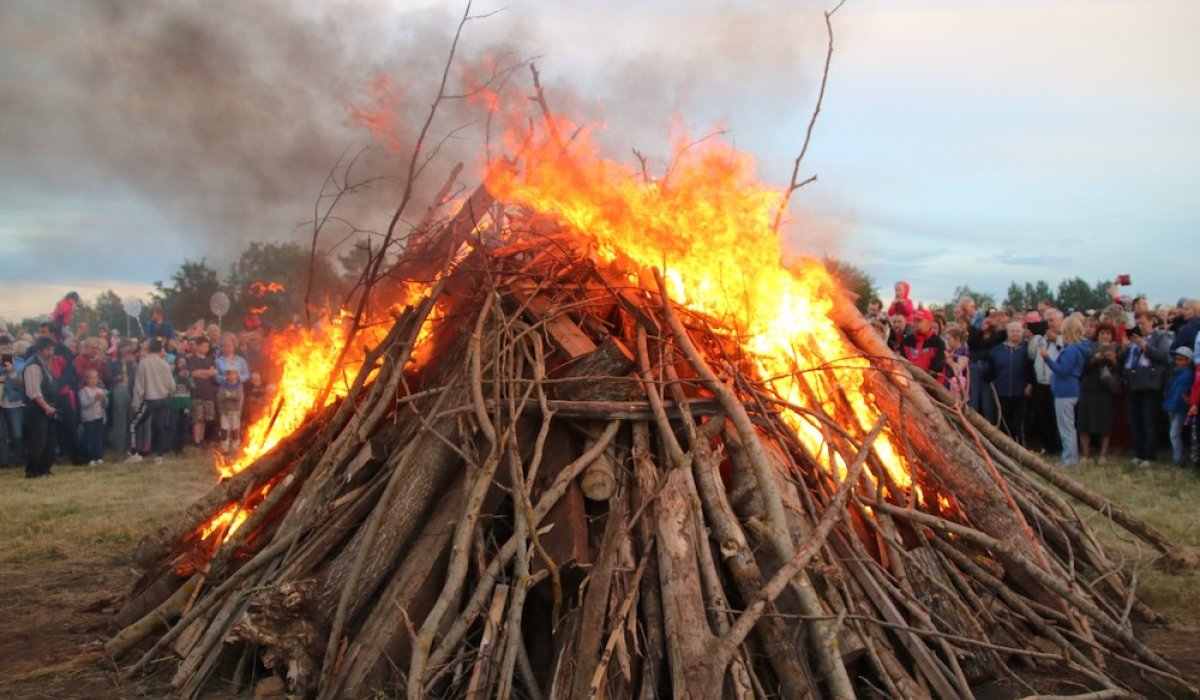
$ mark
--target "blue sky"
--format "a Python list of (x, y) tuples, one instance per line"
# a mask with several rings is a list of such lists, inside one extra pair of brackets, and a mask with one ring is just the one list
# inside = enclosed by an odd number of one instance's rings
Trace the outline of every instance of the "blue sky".
[[(794, 252), (833, 253), (867, 270), (885, 291), (896, 278), (911, 281), (916, 299), (946, 300), (960, 283), (1002, 296), (1009, 282), (1081, 276), (1090, 281), (1129, 272), (1136, 290), (1161, 303), (1199, 294), (1189, 239), (1200, 217), (1200, 46), (1200, 3), (1188, 0), (913, 0), (849, 0), (834, 18), (836, 48), (825, 105), (803, 171), (820, 179), (795, 195), (788, 244)], [(283, 240), (304, 234), (317, 190), (340, 153), (371, 142), (344, 109), (378, 73), (395, 74), (418, 112), (436, 75), (461, 4), (345, 0), (318, 10), (281, 2), (150, 3), (118, 11), (87, 5), (53, 9), (33, 0), (15, 0), (0, 31), (0, 287), (0, 319), (47, 312), (62, 292), (142, 294), (187, 258), (205, 258), (222, 270), (250, 237)], [(464, 56), (503, 49), (518, 57), (536, 57), (553, 104), (604, 122), (604, 139), (621, 158), (634, 147), (653, 155), (666, 153), (668, 129), (678, 115), (695, 134), (720, 126), (735, 146), (756, 154), (763, 179), (785, 184), (815, 96), (825, 45), (822, 3), (808, 1), (605, 3), (572, 1), (476, 3), (477, 12), (504, 11), (467, 27)], [(355, 212), (369, 219), (380, 212), (369, 202)]]

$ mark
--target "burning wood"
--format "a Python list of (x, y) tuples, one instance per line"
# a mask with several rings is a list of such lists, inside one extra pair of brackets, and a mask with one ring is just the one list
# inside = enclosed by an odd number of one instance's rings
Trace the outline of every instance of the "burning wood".
[[(394, 267), (432, 280), (363, 358), (356, 377), (327, 405), (307, 413), (298, 388), (269, 435), (251, 433), (262, 456), (230, 468), (230, 479), (142, 544), (138, 560), (147, 572), (121, 617), (130, 627), (108, 646), (115, 657), (155, 637), (128, 670), (142, 673), (178, 656), (173, 683), (182, 697), (197, 697), (220, 677), (243, 687), (265, 667), (300, 697), (364, 697), (376, 691), (406, 696), (734, 697), (972, 697), (981, 683), (1043, 672), (1089, 689), (1190, 690), (1177, 671), (1135, 637), (1132, 619), (1156, 619), (1135, 597), (1131, 573), (1116, 565), (1064, 493), (1108, 513), (1123, 513), (985, 426), (889, 353), (819, 265), (780, 268), (778, 245), (752, 246), (774, 209), (725, 153), (678, 169), (671, 187), (582, 178), (577, 166), (564, 169), (557, 152), (528, 155), (526, 170), (497, 169), (457, 218), (411, 249)], [(1145, 525), (1124, 514), (1114, 520), (1174, 560), (1179, 552)]]

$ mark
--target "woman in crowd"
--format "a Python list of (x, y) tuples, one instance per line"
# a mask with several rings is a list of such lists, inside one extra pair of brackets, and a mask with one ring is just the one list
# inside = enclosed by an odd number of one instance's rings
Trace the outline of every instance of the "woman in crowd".
[(1080, 379), (1085, 365), (1092, 352), (1090, 341), (1084, 337), (1082, 319), (1074, 313), (1063, 322), (1062, 331), (1063, 346), (1056, 359), (1052, 358), (1046, 348), (1042, 348), (1039, 354), (1053, 373), (1051, 380), (1051, 388), (1054, 396), (1056, 419), (1062, 443), (1062, 463), (1064, 467), (1075, 467), (1078, 463), (1078, 447), (1075, 418), (1076, 408), (1080, 395)]
[(1079, 437), (1083, 465), (1092, 461), (1092, 435), (1100, 436), (1099, 464), (1107, 463), (1115, 412), (1115, 395), (1120, 389), (1118, 375), (1119, 367), (1114, 325), (1106, 320), (1097, 325), (1093, 355), (1089, 357), (1080, 380), (1080, 396), (1077, 410), (1076, 427)]
[(1162, 391), (1171, 362), (1169, 357), (1170, 335), (1162, 330), (1154, 328), (1155, 315), (1146, 309), (1135, 314), (1135, 328), (1130, 330), (1122, 344), (1121, 367), (1127, 394), (1127, 403), (1135, 453), (1134, 466), (1146, 466), (1155, 459), (1158, 417), (1162, 398)]

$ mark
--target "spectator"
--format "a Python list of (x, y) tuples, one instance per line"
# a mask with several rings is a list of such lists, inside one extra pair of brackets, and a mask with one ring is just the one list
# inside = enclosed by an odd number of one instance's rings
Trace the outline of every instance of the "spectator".
[(217, 394), (217, 408), (219, 416), (220, 426), (221, 450), (227, 454), (240, 448), (240, 438), (241, 416), (244, 394), (241, 379), (237, 369), (232, 366), (226, 369), (221, 379)]
[(1200, 299), (1192, 299), (1186, 301), (1182, 309), (1181, 319), (1183, 320), (1170, 347), (1172, 351), (1181, 347), (1186, 347), (1195, 351), (1195, 346), (1200, 335)]
[(890, 332), (887, 341), (889, 348), (898, 354), (901, 352), (900, 346), (904, 338), (909, 334), (910, 330), (904, 315), (899, 313), (890, 315), (889, 319), (890, 323)]
[(0, 397), (0, 453), (0, 466), (16, 465), (24, 462), (24, 409), (25, 411), (23, 373), (26, 361), (25, 353), (30, 345), (25, 341), (18, 341), (9, 346), (0, 358), (0, 379), (3, 388)]
[(1053, 373), (1051, 386), (1055, 401), (1055, 414), (1062, 445), (1062, 465), (1068, 468), (1075, 467), (1079, 461), (1076, 427), (1076, 408), (1080, 395), (1080, 379), (1085, 365), (1092, 352), (1090, 341), (1083, 336), (1082, 318), (1074, 314), (1063, 322), (1063, 347), (1057, 358), (1050, 358), (1048, 348), (1041, 349), (1039, 354)]
[(192, 405), (191, 392), (192, 381), (188, 367), (188, 356), (180, 355), (175, 360), (173, 364), (175, 388), (168, 400), (169, 430), (169, 448), (178, 456), (182, 455), (188, 429)]
[(69, 331), (72, 318), (75, 308), (80, 302), (80, 298), (77, 292), (71, 290), (57, 303), (50, 317), (49, 324), (55, 328), (60, 334), (64, 331)]
[(1006, 334), (999, 331), (1004, 326), (997, 326), (993, 316), (988, 315), (981, 318), (980, 326), (970, 325), (966, 328), (969, 355), (970, 387), (970, 405), (991, 423), (996, 423), (996, 408), (990, 386), (994, 371), (991, 355), (991, 348), (1003, 342)]
[(1173, 351), (1174, 365), (1162, 407), (1169, 416), (1169, 432), (1172, 451), (1172, 459), (1177, 466), (1184, 467), (1184, 424), (1189, 415), (1195, 417), (1195, 405), (1189, 406), (1189, 394), (1194, 393), (1195, 373), (1192, 368), (1193, 354), (1189, 348), (1181, 347)]
[(1154, 329), (1154, 316), (1148, 309), (1135, 313), (1135, 326), (1127, 335), (1122, 347), (1121, 361), (1122, 373), (1127, 393), (1127, 404), (1135, 452), (1134, 466), (1146, 466), (1155, 459), (1158, 417), (1162, 399), (1162, 391), (1171, 361), (1169, 348), (1171, 340), (1169, 334), (1160, 329)]
[(40, 336), (33, 344), (32, 353), (25, 366), (23, 377), (26, 410), (25, 425), (27, 435), (25, 477), (29, 479), (51, 475), (56, 449), (55, 433), (51, 424), (57, 412), (53, 399), (58, 390), (49, 367), (54, 354), (54, 340)]
[(965, 404), (969, 401), (969, 386), (970, 382), (969, 367), (969, 354), (966, 344), (966, 335), (958, 326), (953, 326), (945, 330), (946, 349), (947, 347), (946, 377), (944, 383), (956, 400)]
[(207, 336), (201, 336), (195, 343), (193, 354), (187, 360), (188, 368), (191, 378), (191, 399), (192, 441), (194, 446), (201, 447), (204, 442), (207, 424), (217, 419), (215, 404), (217, 389), (218, 372), (215, 360), (210, 353), (210, 343)]
[(83, 343), (83, 350), (74, 360), (75, 375), (82, 380), (88, 371), (96, 371), (100, 382), (99, 387), (107, 389), (111, 383), (111, 368), (101, 348), (99, 338), (88, 338)]
[(239, 384), (247, 382), (250, 376), (250, 371), (248, 365), (243, 357), (237, 354), (237, 342), (234, 334), (226, 334), (222, 336), (221, 353), (216, 359), (217, 377), (219, 381), (230, 368), (236, 370), (239, 377)]
[(1118, 371), (1117, 346), (1114, 341), (1115, 329), (1111, 322), (1105, 321), (1097, 325), (1094, 352), (1085, 364), (1084, 371), (1080, 379), (1080, 398), (1077, 410), (1076, 427), (1079, 434), (1081, 453), (1081, 463), (1091, 463), (1092, 435), (1100, 436), (1100, 452), (1098, 460), (1099, 464), (1106, 464), (1109, 450), (1114, 418), (1115, 395), (1120, 389), (1116, 375)]
[(868, 303), (868, 305), (866, 317), (868, 321), (874, 321), (882, 318), (886, 318), (883, 313), (883, 301), (877, 298), (871, 298)]
[(80, 416), (83, 433), (83, 451), (89, 467), (103, 463), (104, 437), (104, 417), (108, 402), (107, 392), (100, 384), (99, 373), (94, 369), (87, 369), (84, 375), (84, 386), (79, 389)]
[(136, 355), (132, 343), (128, 342), (119, 349), (119, 358), (113, 364), (111, 373), (114, 379), (111, 402), (112, 406), (112, 418), (109, 436), (109, 443), (113, 450), (121, 454), (130, 452), (133, 446), (129, 440), (132, 414), (131, 410), (133, 383), (137, 367)]
[(901, 350), (905, 358), (915, 365), (941, 381), (944, 380), (944, 375), (946, 356), (945, 352), (946, 348), (944, 340), (933, 332), (933, 314), (927, 309), (920, 309), (913, 313), (914, 331), (904, 338), (901, 344)]
[(888, 315), (893, 317), (896, 313), (903, 315), (907, 324), (913, 324), (914, 305), (909, 297), (911, 287), (906, 281), (897, 281), (894, 286), (895, 295), (893, 300), (888, 309)]
[(1060, 334), (1063, 320), (1062, 312), (1050, 306), (1043, 311), (1044, 322), (1035, 329), (1043, 332), (1033, 334), (1028, 344), (1028, 356), (1033, 364), (1033, 395), (1029, 403), (1026, 426), (1027, 437), (1033, 438), (1044, 452), (1058, 452), (1061, 448), (1055, 417), (1053, 393), (1051, 387), (1052, 373), (1039, 351), (1047, 348), (1050, 358), (1057, 358), (1061, 348)]
[(215, 352), (218, 347), (219, 349), (222, 334), (220, 327), (216, 324), (210, 324), (207, 328), (207, 333), (210, 343), (210, 348)]
[(1021, 444), (1025, 443), (1024, 425), (1027, 399), (1033, 395), (1032, 374), (1028, 353), (1028, 344), (1023, 340), (1024, 328), (1020, 322), (1012, 321), (1006, 326), (1006, 341), (991, 348), (990, 354), (994, 368), (993, 389), (997, 395), (999, 425), (1008, 435)]
[[(156, 453), (154, 464), (161, 464), (168, 442), (168, 399), (174, 391), (175, 383), (172, 369), (165, 359), (163, 342), (157, 337), (149, 341), (146, 356), (139, 361), (133, 386), (132, 407), (134, 418), (131, 425), (131, 440), (136, 449), (126, 462), (139, 462), (152, 450)], [(151, 425), (152, 437), (148, 444), (133, 437), (144, 423)]]
[(145, 338), (157, 338), (166, 341), (175, 340), (176, 334), (173, 324), (169, 321), (164, 320), (164, 313), (161, 306), (155, 306), (151, 311), (151, 318), (145, 325)]

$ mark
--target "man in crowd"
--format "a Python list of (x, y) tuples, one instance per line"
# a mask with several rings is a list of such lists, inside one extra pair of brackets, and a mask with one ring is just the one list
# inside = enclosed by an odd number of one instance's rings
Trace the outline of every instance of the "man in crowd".
[(934, 332), (933, 315), (928, 309), (922, 308), (913, 312), (913, 332), (904, 337), (901, 343), (901, 350), (905, 358), (941, 381), (945, 367), (945, 340)]
[(154, 464), (160, 464), (168, 446), (169, 409), (168, 400), (176, 387), (172, 370), (165, 358), (163, 341), (153, 337), (149, 342), (146, 356), (137, 365), (132, 402), (134, 417), (131, 426), (131, 433), (136, 435), (137, 429), (145, 421), (150, 421), (153, 437), (150, 445), (138, 445), (137, 450), (125, 461), (130, 462), (140, 462), (143, 458), (142, 452), (149, 452), (152, 448), (155, 454)]
[(195, 340), (193, 353), (187, 360), (188, 369), (192, 379), (191, 394), (192, 403), (191, 414), (194, 446), (200, 447), (205, 440), (206, 424), (216, 420), (215, 404), (217, 387), (217, 371), (214, 358), (210, 353), (210, 343), (207, 336), (201, 336)]
[(1032, 376), (1027, 344), (1024, 340), (1024, 325), (1019, 321), (1010, 321), (1006, 327), (1005, 341), (991, 348), (990, 355), (994, 369), (993, 386), (999, 401), (998, 412), (1001, 428), (1018, 443), (1024, 444), (1025, 402), (1033, 393)]
[(25, 426), (27, 438), (25, 477), (29, 479), (50, 475), (55, 458), (56, 444), (52, 423), (57, 411), (52, 398), (58, 392), (49, 366), (54, 356), (54, 343), (50, 338), (40, 337), (33, 343), (32, 354), (26, 363), (23, 374), (25, 397)]

